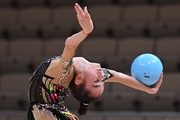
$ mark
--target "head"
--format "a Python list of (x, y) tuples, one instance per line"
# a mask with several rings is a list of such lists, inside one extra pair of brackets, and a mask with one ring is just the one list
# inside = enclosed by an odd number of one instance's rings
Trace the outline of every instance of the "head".
[(80, 102), (80, 108), (78, 112), (81, 115), (86, 113), (87, 109), (87, 108), (89, 104), (90, 103), (94, 101), (101, 96), (104, 90), (104, 82), (102, 81), (104, 77), (104, 75), (102, 71), (102, 69), (100, 65), (96, 63), (90, 63), (88, 66), (84, 67), (84, 68), (80, 73), (76, 73), (74, 79), (71, 81), (69, 86), (71, 90), (71, 92), (75, 98), (76, 99)]

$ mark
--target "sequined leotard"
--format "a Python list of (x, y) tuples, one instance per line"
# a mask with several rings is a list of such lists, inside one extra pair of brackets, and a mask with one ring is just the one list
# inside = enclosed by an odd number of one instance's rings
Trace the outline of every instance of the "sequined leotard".
[[(62, 77), (59, 80), (59, 84), (52, 84), (51, 82), (54, 78), (45, 74), (52, 60), (62, 59), (60, 58), (62, 57), (54, 57), (56, 58), (51, 58), (44, 61), (39, 65), (33, 74), (33, 75), (30, 81), (29, 86), (28, 94), (30, 103), (30, 108), (28, 112), (28, 120), (75, 120), (79, 120), (75, 115), (69, 112), (69, 111), (64, 105), (65, 98), (67, 97), (70, 92), (68, 85), (70, 81), (64, 81), (68, 78), (71, 78), (68, 80), (72, 80), (73, 78), (68, 75), (73, 74), (73, 68), (72, 64), (73, 62), (73, 58), (69, 60), (63, 62), (63, 71), (64, 72), (60, 73)], [(108, 78), (112, 77), (112, 75), (107, 69), (103, 68), (102, 69), (104, 73), (104, 77), (103, 81), (105, 82)]]
[[(75, 115), (70, 113), (67, 108), (63, 105), (65, 99), (68, 95), (70, 91), (69, 90), (66, 85), (62, 84), (51, 84), (51, 82), (54, 78), (51, 77), (45, 74), (46, 71), (50, 64), (52, 60), (57, 59), (62, 59), (59, 57), (54, 57), (56, 58), (51, 58), (44, 61), (39, 65), (33, 74), (32, 78), (31, 78), (29, 86), (29, 90), (28, 94), (30, 103), (30, 109), (28, 113), (28, 120), (36, 120), (36, 113), (31, 112), (34, 110), (33, 106), (36, 105), (40, 111), (41, 109), (45, 111), (46, 110), (51, 111), (52, 114), (51, 115), (59, 120), (78, 120), (78, 119)], [(63, 82), (64, 79), (66, 79), (72, 70), (72, 59), (61, 63), (64, 64), (64, 68), (63, 66), (64, 71), (62, 74), (62, 76), (59, 81), (62, 82)], [(45, 81), (43, 81), (43, 76), (45, 79)]]

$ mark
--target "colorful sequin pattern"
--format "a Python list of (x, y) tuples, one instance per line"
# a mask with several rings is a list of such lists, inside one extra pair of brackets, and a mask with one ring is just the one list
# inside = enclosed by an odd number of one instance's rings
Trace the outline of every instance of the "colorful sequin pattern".
[[(50, 112), (51, 113), (49, 117), (53, 117), (53, 119), (58, 119), (58, 120), (62, 118), (62, 119), (66, 118), (66, 120), (78, 120), (78, 119), (75, 114), (70, 113), (68, 109), (64, 106), (65, 99), (71, 91), (68, 89), (68, 85), (72, 77), (68, 78), (70, 73), (72, 72), (73, 74), (72, 59), (65, 61), (62, 62), (64, 71), (61, 73), (59, 73), (63, 75), (62, 76), (59, 80), (59, 84), (52, 84), (51, 82), (54, 78), (45, 74), (45, 73), (49, 66), (52, 60), (57, 59), (63, 59), (63, 58), (58, 56), (58, 57), (48, 59), (42, 62), (37, 68), (33, 74), (33, 75), (30, 81), (29, 88), (29, 92), (28, 92), (31, 109), (30, 110), (35, 116), (39, 116), (43, 118), (45, 114)], [(28, 118), (32, 120), (33, 116), (31, 113)], [(33, 109), (33, 106), (37, 106), (38, 109)]]
[[(72, 71), (72, 59), (62, 62), (63, 66), (63, 68), (61, 68), (65, 71), (62, 73), (61, 72), (62, 76), (59, 80), (59, 84), (53, 84), (50, 82), (54, 79), (53, 78), (51, 79), (50, 76), (46, 76), (47, 80), (46, 82), (47, 82), (49, 78), (50, 80), (48, 83), (48, 87), (47, 85), (48, 93), (46, 90), (46, 96), (50, 98), (48, 101), (48, 103), (49, 103), (56, 106), (58, 105), (59, 109), (62, 111), (68, 111), (65, 107), (63, 103), (64, 103), (65, 99), (68, 95), (70, 91), (68, 88), (68, 82), (70, 82), (65, 79), (69, 76), (71, 69)], [(55, 57), (55, 59), (60, 59), (60, 57)], [(63, 59), (62, 56), (61, 59)]]
[[(69, 93), (69, 89), (61, 85), (57, 85), (53, 86), (52, 84), (49, 85), (50, 97), (53, 104), (64, 103), (65, 98), (67, 97)], [(56, 88), (55, 89), (55, 90), (52, 89)]]

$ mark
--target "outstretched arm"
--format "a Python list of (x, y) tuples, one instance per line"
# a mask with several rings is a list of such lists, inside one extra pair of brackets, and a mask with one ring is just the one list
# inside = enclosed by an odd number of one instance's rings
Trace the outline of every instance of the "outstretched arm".
[(92, 32), (94, 28), (93, 23), (91, 19), (91, 17), (89, 13), (88, 12), (87, 6), (83, 7), (85, 8), (83, 9), (79, 6), (80, 5), (76, 3), (74, 7), (77, 14), (77, 19), (82, 29), (83, 30), (67, 38), (65, 42), (65, 47), (63, 52), (61, 56), (63, 57), (63, 59), (67, 60), (71, 58), (73, 57), (71, 56), (73, 56), (76, 49), (79, 45), (88, 35), (88, 34)]
[(109, 70), (112, 75), (113, 73), (113, 77), (110, 78), (106, 81), (109, 82), (115, 82), (120, 83), (133, 88), (139, 90), (146, 92), (150, 94), (154, 94), (157, 93), (162, 83), (163, 77), (163, 72), (161, 75), (159, 79), (158, 83), (157, 83), (152, 87), (145, 86), (145, 85), (139, 82), (139, 81), (132, 77), (128, 75), (118, 72), (117, 72), (113, 70)]
[(71, 59), (74, 55), (76, 49), (79, 45), (88, 35), (88, 34), (92, 32), (94, 28), (93, 23), (91, 19), (91, 17), (86, 6), (85, 6), (83, 10), (79, 5), (79, 4), (76, 3), (74, 7), (77, 15), (77, 19), (82, 29), (81, 31), (75, 34), (74, 34), (66, 39), (65, 44), (64, 50), (63, 50), (61, 55), (61, 59), (55, 61), (55, 60), (52, 62), (50, 66), (46, 72), (46, 74), (56, 79), (53, 80), (55, 81), (53, 82), (58, 83), (59, 78), (61, 77), (61, 73), (65, 70), (63, 70), (63, 64), (66, 61)]

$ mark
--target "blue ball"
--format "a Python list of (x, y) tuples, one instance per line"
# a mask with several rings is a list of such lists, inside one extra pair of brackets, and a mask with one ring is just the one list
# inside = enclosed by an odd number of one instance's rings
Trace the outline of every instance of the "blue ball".
[(142, 83), (147, 86), (151, 86), (158, 82), (158, 81), (163, 70), (163, 65), (159, 58), (158, 57), (154, 55), (149, 53), (144, 53), (146, 54), (142, 54), (135, 58), (133, 62), (132, 61), (131, 69), (131, 73), (132, 77), (133, 77)]

